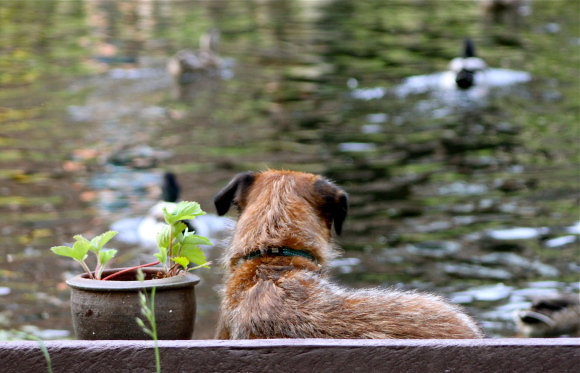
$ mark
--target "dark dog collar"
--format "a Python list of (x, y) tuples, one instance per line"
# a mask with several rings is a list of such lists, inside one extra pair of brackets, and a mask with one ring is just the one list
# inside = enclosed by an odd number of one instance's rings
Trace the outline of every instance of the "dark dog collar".
[(244, 261), (266, 256), (298, 256), (306, 258), (316, 263), (317, 262), (313, 255), (305, 251), (293, 249), (289, 247), (284, 246), (282, 247), (275, 247), (267, 248), (264, 253), (260, 250), (254, 251), (247, 255), (240, 258), (239, 261)]

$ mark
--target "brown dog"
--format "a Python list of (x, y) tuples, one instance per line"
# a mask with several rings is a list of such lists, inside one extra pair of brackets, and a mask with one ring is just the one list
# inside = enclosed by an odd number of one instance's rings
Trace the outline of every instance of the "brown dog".
[(218, 339), (283, 338), (482, 338), (483, 334), (473, 321), (456, 306), (447, 303), (438, 296), (391, 290), (347, 290), (329, 282), (326, 277), (325, 265), (337, 252), (331, 241), (331, 226), (340, 235), (348, 206), (347, 196), (344, 191), (320, 176), (299, 172), (270, 170), (260, 173), (249, 172), (237, 175), (214, 199), (218, 214), (225, 215), (233, 202), (239, 210), (239, 218), (229, 247), (223, 257), (226, 273), (225, 285), (217, 334)]

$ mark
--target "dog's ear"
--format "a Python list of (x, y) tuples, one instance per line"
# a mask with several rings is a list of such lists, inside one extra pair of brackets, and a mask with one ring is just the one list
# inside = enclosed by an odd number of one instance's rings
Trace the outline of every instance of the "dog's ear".
[(334, 228), (337, 234), (340, 235), (342, 231), (342, 227), (347, 215), (348, 209), (348, 197), (345, 191), (339, 190), (342, 192), (338, 196), (337, 202), (335, 203), (333, 215)]
[(255, 172), (245, 172), (237, 175), (230, 181), (228, 185), (221, 190), (214, 198), (214, 202), (218, 215), (221, 216), (225, 215), (236, 198), (242, 196), (245, 190), (247, 190), (253, 183), (255, 179)]
[(336, 234), (341, 235), (343, 224), (346, 218), (348, 210), (348, 196), (346, 192), (332, 183), (325, 179), (319, 178), (321, 179), (316, 180), (314, 186), (315, 191), (321, 196), (323, 201), (322, 206), (322, 214), (327, 220), (329, 224), (333, 224)]

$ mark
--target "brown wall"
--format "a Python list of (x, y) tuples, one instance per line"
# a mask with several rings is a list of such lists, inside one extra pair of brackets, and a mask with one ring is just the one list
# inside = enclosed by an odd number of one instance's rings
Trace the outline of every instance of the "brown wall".
[[(473, 340), (341, 340), (310, 339), (306, 340), (272, 340), (218, 341), (214, 340), (170, 341), (160, 341), (162, 372), (334, 372), (419, 372), (423, 373), (464, 372), (474, 373), (481, 372), (522, 372), (527, 373), (580, 372), (580, 338), (561, 338), (557, 339), (495, 339)], [(54, 372), (108, 373), (119, 372), (155, 372), (155, 366), (152, 341), (46, 341)], [(27, 372), (47, 372), (46, 362), (37, 342), (28, 341), (0, 342), (0, 372), (14, 373)]]

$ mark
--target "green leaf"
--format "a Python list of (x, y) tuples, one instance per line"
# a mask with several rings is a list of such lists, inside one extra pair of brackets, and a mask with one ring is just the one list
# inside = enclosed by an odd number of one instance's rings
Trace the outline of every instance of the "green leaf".
[[(138, 293), (140, 304), (142, 308), (147, 306), (147, 302), (146, 295), (142, 292), (140, 292)], [(138, 278), (139, 281), (144, 281), (144, 279), (140, 279)]]
[(88, 239), (85, 238), (81, 235), (75, 235), (73, 238), (78, 242), (83, 242), (90, 243)]
[(90, 245), (95, 249), (91, 249), (97, 252), (102, 249), (107, 242), (111, 240), (114, 236), (118, 234), (118, 232), (114, 231), (108, 231), (96, 237), (95, 237), (90, 241)]
[(162, 247), (166, 248), (169, 247), (171, 234), (170, 235), (171, 229), (172, 228), (168, 225), (164, 225), (157, 234), (156, 238), (158, 247)]
[(171, 258), (174, 262), (180, 265), (185, 269), (186, 269), (190, 262), (186, 257), (175, 257)]
[(182, 233), (187, 227), (188, 226), (184, 223), (180, 221), (176, 222), (177, 223), (172, 224), (172, 231), (173, 237), (174, 237), (180, 242), (182, 241), (184, 236)]
[(98, 254), (101, 265), (104, 266), (108, 261), (114, 257), (117, 252), (117, 250), (113, 249), (102, 249), (104, 250), (100, 250)]
[(181, 250), (181, 256), (182, 256), (188, 259), (189, 261), (199, 265), (207, 262), (207, 260), (203, 251), (199, 246), (195, 245), (184, 245)]
[(207, 238), (206, 237), (193, 234), (189, 234), (184, 237), (183, 244), (186, 245), (212, 245), (211, 241)]
[(175, 206), (177, 206), (177, 203), (167, 202), (163, 207), (162, 211), (163, 213), (163, 218), (165, 219), (165, 223), (170, 224), (168, 221), (173, 219), (173, 211), (175, 211)]
[(144, 322), (141, 319), (137, 317), (136, 320), (137, 324), (145, 331), (147, 331), (147, 327), (146, 329)]
[(68, 257), (74, 258), (74, 252), (72, 248), (65, 246), (54, 246), (49, 249), (55, 253), (55, 254)]
[(61, 246), (56, 246), (51, 248), (51, 251), (58, 255), (69, 257), (81, 262), (86, 258), (88, 250), (84, 250), (84, 248), (80, 246), (77, 241), (73, 247)]
[(145, 324), (141, 319), (137, 317), (136, 320), (137, 324), (141, 327), (142, 331), (149, 335), (149, 336), (153, 337), (153, 333), (152, 332)]
[(167, 249), (162, 247), (159, 248), (159, 253), (154, 254), (154, 255), (159, 261), (165, 265), (165, 264), (167, 260)]
[(172, 212), (168, 212), (166, 208), (163, 209), (163, 213), (166, 221), (169, 224), (173, 224), (181, 220), (193, 219), (198, 216), (205, 215), (205, 213), (201, 209), (199, 203), (195, 202), (184, 201), (177, 204)]
[(85, 238), (79, 234), (78, 234), (73, 238), (78, 241), (74, 243), (76, 244), (74, 245), (82, 245), (84, 249), (86, 246), (87, 252), (90, 250), (93, 251), (96, 255), (99, 251), (99, 248), (93, 246), (90, 241)]
[(87, 252), (90, 250), (96, 252), (98, 252), (98, 250), (95, 250), (92, 246), (89, 240), (85, 238), (81, 235), (75, 235), (74, 237), (76, 241), (74, 245), (82, 245), (83, 249), (86, 247)]
[[(144, 273), (141, 268), (138, 268), (137, 270), (137, 274), (136, 276), (138, 281), (142, 281), (141, 282), (145, 280), (145, 276)], [(140, 300), (143, 302), (140, 304), (144, 304), (144, 303), (146, 299), (144, 294), (140, 292), (139, 294)], [(141, 299), (141, 295), (143, 294), (143, 299)]]

